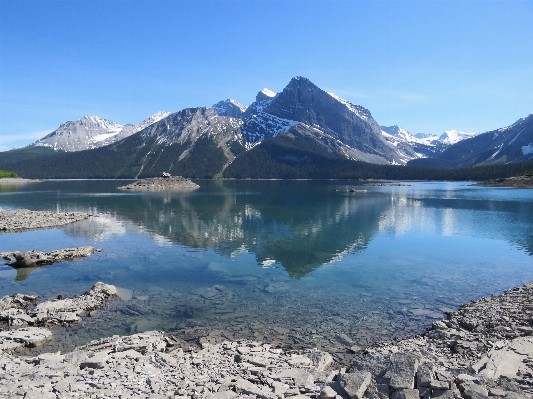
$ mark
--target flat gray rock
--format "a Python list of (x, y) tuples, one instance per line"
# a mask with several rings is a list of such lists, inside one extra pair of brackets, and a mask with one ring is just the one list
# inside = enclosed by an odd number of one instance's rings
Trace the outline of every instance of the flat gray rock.
[(357, 371), (352, 373), (346, 373), (340, 376), (338, 380), (340, 384), (348, 396), (352, 399), (362, 399), (367, 388), (371, 381), (372, 377), (370, 373), (366, 372)]
[(25, 326), (29, 325), (36, 326), (46, 324), (66, 326), (80, 322), (82, 315), (89, 311), (96, 310), (104, 306), (109, 300), (118, 296), (118, 292), (115, 286), (97, 282), (91, 289), (84, 294), (77, 297), (53, 300), (40, 303), (33, 308), (22, 308), (14, 306), (10, 308), (0, 311), (0, 320), (8, 323), (12, 326)]
[(511, 379), (516, 378), (521, 375), (531, 372), (531, 368), (527, 364), (533, 357), (533, 337), (529, 336), (517, 338), (507, 343), (501, 347), (492, 349), (477, 363), (472, 367), (476, 370), (479, 370), (479, 376), (486, 377), (493, 379), (497, 379), (501, 377), (505, 377)]
[(5, 331), (0, 331), (0, 352), (5, 351), (11, 351), (23, 348), (34, 348), (39, 346), (51, 339), (52, 335), (51, 331), (49, 329), (40, 327), (26, 327), (24, 328), (16, 329)]
[(390, 362), (384, 377), (385, 379), (389, 380), (389, 384), (393, 390), (402, 389), (413, 389), (414, 387), (415, 376), (418, 368), (419, 359), (415, 354), (404, 352), (391, 353)]

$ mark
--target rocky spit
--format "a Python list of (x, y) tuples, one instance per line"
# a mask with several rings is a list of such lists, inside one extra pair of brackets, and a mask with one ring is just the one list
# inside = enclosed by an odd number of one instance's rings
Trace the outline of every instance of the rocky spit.
[(533, 188), (533, 176), (517, 176), (519, 177), (514, 177), (498, 179), (494, 179), (481, 182), (474, 184), (474, 186), (497, 187), (503, 187), (526, 188)]
[[(0, 397), (13, 398), (230, 398), (238, 397), (259, 398), (403, 399), (460, 398), (468, 399), (501, 398), (517, 399), (533, 397), (533, 282), (499, 296), (483, 298), (448, 313), (446, 319), (434, 323), (431, 329), (421, 335), (359, 349), (353, 347), (350, 362), (346, 367), (337, 364), (327, 352), (310, 349), (298, 351), (283, 350), (272, 345), (248, 340), (244, 341), (212, 343), (206, 338), (199, 338), (197, 350), (177, 334), (173, 335), (152, 331), (126, 336), (116, 336), (93, 341), (69, 353), (43, 353), (32, 356), (15, 355), (7, 347), (0, 354)], [(25, 340), (27, 346), (37, 346), (39, 339), (47, 340), (47, 327), (23, 327), (6, 331), (13, 334), (11, 340), (18, 343)], [(37, 298), (19, 294), (0, 299), (1, 312), (29, 309)], [(115, 287), (98, 282), (86, 298), (103, 297), (95, 306), (78, 305), (82, 313), (96, 306), (101, 306), (115, 295)], [(76, 304), (66, 308), (75, 312)], [(56, 300), (49, 303), (60, 303), (65, 300)]]
[(30, 179), (18, 178), (0, 178), (0, 185), (15, 184), (19, 185), (22, 184), (38, 182), (41, 182), (41, 180)]
[(61, 226), (71, 223), (89, 218), (92, 214), (77, 212), (63, 212), (41, 211), (33, 211), (25, 209), (19, 209), (11, 211), (0, 209), (0, 234), (14, 232), (39, 229), (50, 228)]
[[(32, 305), (38, 300), (37, 296), (18, 294), (4, 297), (0, 299), (0, 321), (7, 323), (10, 326), (24, 327), (29, 326), (67, 326), (81, 322), (83, 316), (88, 314), (90, 317), (92, 311), (102, 308), (109, 300), (118, 296), (118, 291), (115, 286), (97, 282), (91, 289), (82, 295), (71, 298), (62, 298), (60, 295), (56, 300), (42, 302), (33, 307)], [(3, 349), (5, 342), (0, 344), (0, 349)]]
[(161, 177), (148, 178), (134, 182), (125, 186), (117, 187), (123, 190), (146, 191), (156, 191), (187, 190), (199, 188), (199, 185), (188, 179), (178, 176), (172, 176), (167, 173), (163, 173)]
[(40, 252), (35, 250), (31, 250), (27, 252), (21, 252), (17, 251), (11, 252), (0, 252), (0, 258), (8, 261), (7, 264), (15, 268), (22, 268), (42, 266), (64, 261), (70, 261), (90, 256), (95, 253), (101, 252), (101, 249), (96, 249), (91, 246), (81, 246), (83, 247), (61, 249), (48, 252)]

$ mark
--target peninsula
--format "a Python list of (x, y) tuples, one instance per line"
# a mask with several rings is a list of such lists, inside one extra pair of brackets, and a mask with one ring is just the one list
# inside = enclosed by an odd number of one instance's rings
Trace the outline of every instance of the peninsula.
[(495, 179), (484, 181), (474, 184), (474, 186), (495, 187), (502, 187), (525, 188), (533, 188), (533, 175), (527, 175), (521, 176), (507, 178)]

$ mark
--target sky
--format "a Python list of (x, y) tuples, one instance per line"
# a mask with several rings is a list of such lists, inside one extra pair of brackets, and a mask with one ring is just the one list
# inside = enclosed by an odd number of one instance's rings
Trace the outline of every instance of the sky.
[(123, 124), (138, 122), (159, 111), (175, 112), (185, 108), (211, 105), (228, 97), (248, 106), (263, 87), (280, 93), (294, 76), (304, 76), (321, 88), (368, 109), (379, 125), (398, 125), (413, 133), (441, 133), (452, 128), (468, 132), (484, 132), (507, 126), (533, 112), (533, 0), (424, 0), (364, 1), (302, 0), (172, 0), (89, 0), (0, 0), (0, 151), (25, 146), (53, 131), (62, 123), (91, 114)]

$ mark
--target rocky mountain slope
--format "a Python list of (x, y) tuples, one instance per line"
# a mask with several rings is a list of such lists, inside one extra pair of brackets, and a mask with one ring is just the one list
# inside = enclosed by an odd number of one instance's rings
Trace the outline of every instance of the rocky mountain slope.
[(232, 99), (226, 99), (228, 100), (221, 101), (215, 104), (211, 108), (219, 115), (224, 116), (228, 116), (237, 118), (241, 118), (248, 107), (241, 104)]
[(258, 112), (248, 116), (245, 120), (242, 129), (242, 133), (248, 149), (260, 143), (264, 140), (286, 132), (298, 123), (313, 129), (323, 137), (327, 136), (343, 145), (351, 148), (351, 154), (347, 153), (336, 154), (349, 159), (356, 159), (379, 164), (396, 163), (401, 164), (406, 162), (405, 157), (393, 146), (387, 143), (382, 137), (380, 128), (367, 109), (349, 102), (320, 89), (309, 80), (302, 77), (297, 77), (292, 79), (282, 92), (270, 97), (263, 91), (258, 94), (256, 102), (248, 109), (256, 109)]
[(67, 152), (98, 148), (122, 140), (160, 120), (171, 114), (170, 112), (159, 112), (138, 123), (123, 125), (95, 116), (85, 116), (79, 120), (65, 122), (57, 129), (43, 138), (35, 142), (32, 146), (48, 147), (56, 150), (67, 151)]
[[(398, 126), (380, 127), (367, 109), (324, 91), (305, 78), (295, 76), (279, 94), (265, 88), (258, 93), (254, 102), (247, 107), (231, 99), (218, 102), (211, 108), (189, 108), (173, 114), (158, 113), (138, 124), (123, 126), (98, 117), (87, 116), (75, 122), (67, 122), (54, 132), (28, 147), (3, 153), (0, 159), (0, 167), (7, 168), (27, 177), (108, 177), (150, 177), (160, 175), (163, 171), (195, 178), (221, 176), (231, 164), (231, 177), (298, 176), (308, 178), (311, 170), (327, 170), (338, 174), (331, 161), (358, 161), (381, 165), (403, 165), (414, 159), (439, 156), (439, 163), (450, 164), (454, 162), (440, 160), (440, 154), (454, 142), (469, 135), (456, 131), (449, 131), (440, 136), (416, 137)], [(343, 164), (343, 176), (348, 176), (361, 165)], [(521, 145), (529, 152), (531, 140)], [(61, 150), (72, 155), (58, 154)]]
[(223, 170), (228, 163), (232, 161), (239, 152), (244, 150), (240, 128), (243, 122), (239, 119), (217, 115), (213, 109), (201, 107), (185, 109), (169, 116), (124, 139), (110, 145), (88, 150), (72, 152), (60, 152), (8, 164), (11, 169), (23, 170), (24, 175), (45, 177), (72, 178), (80, 177), (91, 178), (140, 178), (158, 176), (163, 172), (169, 172), (173, 175), (181, 175), (202, 178), (210, 178)]
[(458, 142), (452, 145), (438, 156), (431, 159), (421, 159), (410, 161), (410, 165), (433, 167), (453, 167), (451, 168), (486, 165), (512, 163), (529, 161), (533, 159), (533, 113), (528, 116), (520, 119), (512, 125), (499, 129), (481, 134)]

